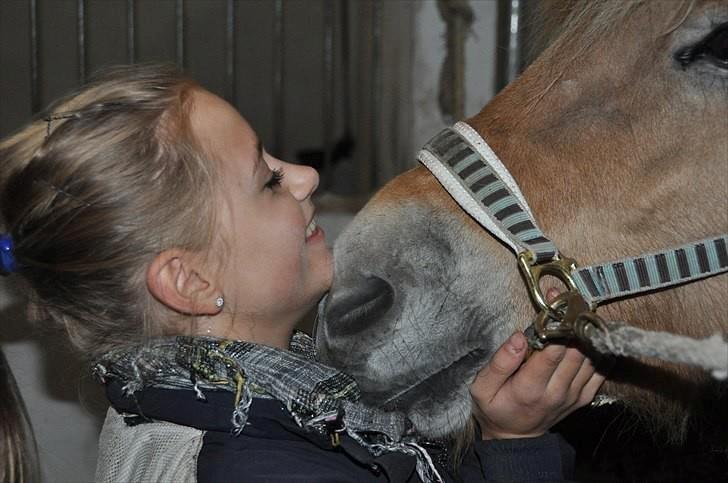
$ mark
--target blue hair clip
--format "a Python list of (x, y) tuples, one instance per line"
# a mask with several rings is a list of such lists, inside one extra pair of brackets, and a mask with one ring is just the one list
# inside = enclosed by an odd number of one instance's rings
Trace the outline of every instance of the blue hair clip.
[(14, 246), (12, 238), (10, 234), (0, 234), (0, 272), (6, 273), (11, 273), (15, 271), (17, 267), (13, 251)]

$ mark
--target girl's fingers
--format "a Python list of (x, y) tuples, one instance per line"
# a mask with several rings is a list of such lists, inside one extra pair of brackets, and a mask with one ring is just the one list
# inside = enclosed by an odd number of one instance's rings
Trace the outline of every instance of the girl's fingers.
[(594, 363), (588, 357), (584, 357), (584, 360), (579, 370), (572, 380), (571, 387), (578, 393), (580, 393), (584, 387), (594, 374), (596, 370)]
[(578, 399), (576, 407), (582, 407), (588, 404), (593, 401), (599, 389), (606, 379), (606, 376), (599, 373), (599, 372), (595, 372), (584, 386)]
[(567, 392), (569, 388), (573, 385), (574, 379), (582, 368), (584, 363), (587, 358), (577, 349), (569, 347), (566, 351), (563, 359), (554, 372), (548, 384), (549, 389), (556, 392)]
[(483, 401), (490, 402), (509, 379), (519, 368), (525, 356), (526, 350), (526, 340), (524, 335), (520, 332), (516, 332), (499, 348), (490, 361), (478, 374), (471, 388), (471, 393), (478, 399)]
[(552, 376), (562, 361), (566, 353), (566, 347), (562, 345), (552, 344), (542, 350), (533, 352), (524, 365), (522, 370), (517, 373), (513, 379), (515, 388), (525, 403), (536, 401), (529, 401), (536, 397), (540, 398), (543, 394)]

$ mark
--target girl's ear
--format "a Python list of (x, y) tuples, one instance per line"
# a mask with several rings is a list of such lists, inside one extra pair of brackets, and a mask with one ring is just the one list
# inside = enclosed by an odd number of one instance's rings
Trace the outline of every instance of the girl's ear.
[(151, 294), (160, 302), (169, 308), (183, 314), (196, 315), (216, 315), (222, 308), (216, 304), (216, 299), (221, 296), (221, 292), (209, 277), (204, 276), (201, 266), (200, 256), (181, 249), (168, 249), (157, 255), (147, 270), (147, 286)]

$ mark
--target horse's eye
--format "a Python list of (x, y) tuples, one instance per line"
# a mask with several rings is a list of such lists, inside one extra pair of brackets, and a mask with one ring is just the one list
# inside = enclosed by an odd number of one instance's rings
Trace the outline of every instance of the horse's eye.
[(728, 69), (728, 22), (720, 25), (702, 40), (695, 45), (683, 48), (675, 54), (675, 58), (684, 69), (690, 64), (698, 60), (704, 60), (713, 63), (719, 68)]
[(712, 32), (704, 41), (705, 57), (710, 57), (719, 64), (720, 67), (728, 68), (728, 23), (725, 23)]

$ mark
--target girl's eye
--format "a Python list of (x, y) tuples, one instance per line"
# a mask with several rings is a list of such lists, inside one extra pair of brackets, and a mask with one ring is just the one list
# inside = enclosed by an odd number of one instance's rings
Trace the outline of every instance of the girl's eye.
[(284, 176), (284, 172), (281, 168), (277, 168), (272, 171), (270, 179), (266, 182), (265, 187), (269, 189), (272, 189), (280, 186)]

